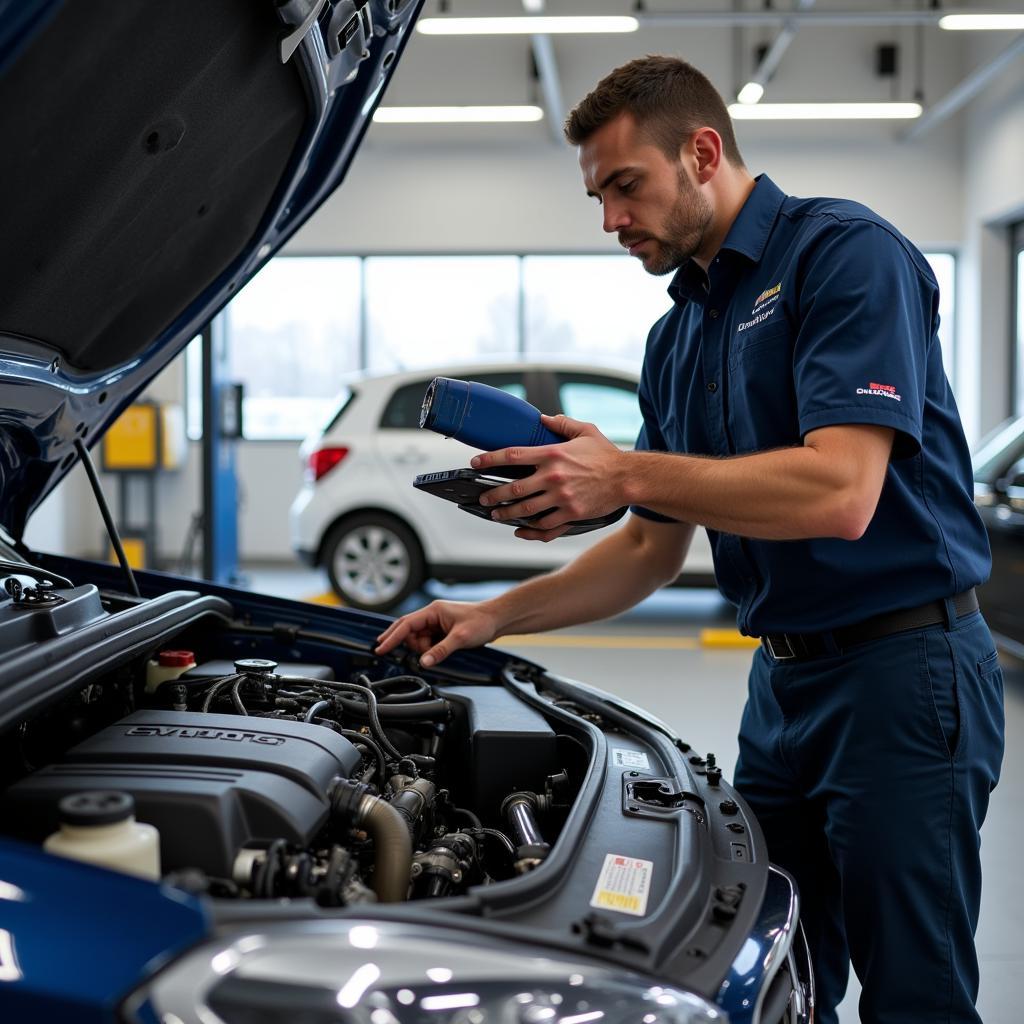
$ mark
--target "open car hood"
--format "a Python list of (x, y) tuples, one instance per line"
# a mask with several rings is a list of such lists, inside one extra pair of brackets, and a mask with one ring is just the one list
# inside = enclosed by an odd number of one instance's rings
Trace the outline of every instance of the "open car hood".
[(423, 0), (138, 0), (0, 0), (0, 217), (5, 241), (0, 250), (0, 526), (18, 540), (31, 513), (76, 461), (75, 441), (93, 446), (114, 419), (313, 213), (341, 182), (404, 46)]

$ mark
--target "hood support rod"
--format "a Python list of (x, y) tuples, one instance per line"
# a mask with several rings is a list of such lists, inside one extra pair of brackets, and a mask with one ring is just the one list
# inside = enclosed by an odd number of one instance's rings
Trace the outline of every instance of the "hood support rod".
[(124, 551), (121, 540), (104, 495), (92, 460), (82, 440), (76, 439), (74, 444), (86, 473), (102, 516), (107, 533), (118, 559), (121, 568), (126, 575), (131, 593), (137, 597), (142, 597)]

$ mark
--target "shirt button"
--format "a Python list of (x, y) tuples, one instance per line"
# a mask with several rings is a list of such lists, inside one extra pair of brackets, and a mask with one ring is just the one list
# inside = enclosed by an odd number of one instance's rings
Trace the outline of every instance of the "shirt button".
[(710, 381), (707, 385), (707, 390), (712, 393), (716, 392), (718, 386), (715, 381)]
[(709, 312), (709, 316), (713, 319), (717, 319), (719, 315), (719, 311), (716, 309), (711, 309)]

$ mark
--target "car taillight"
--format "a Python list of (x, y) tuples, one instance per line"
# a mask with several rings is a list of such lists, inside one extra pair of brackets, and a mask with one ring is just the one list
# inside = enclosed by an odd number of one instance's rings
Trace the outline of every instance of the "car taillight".
[(319, 481), (322, 477), (343, 460), (349, 452), (348, 447), (332, 447), (318, 450), (311, 454), (308, 460), (307, 471), (307, 477), (313, 482)]

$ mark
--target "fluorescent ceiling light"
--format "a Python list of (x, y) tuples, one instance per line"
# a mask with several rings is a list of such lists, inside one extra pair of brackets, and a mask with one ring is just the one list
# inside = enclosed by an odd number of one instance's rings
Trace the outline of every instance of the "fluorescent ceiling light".
[(1024, 13), (1002, 12), (1004, 13), (973, 13), (951, 14), (945, 15), (940, 18), (938, 23), (940, 28), (947, 30), (1024, 30)]
[(373, 121), (383, 123), (485, 123), (534, 122), (542, 119), (543, 111), (538, 106), (437, 106), (397, 107), (379, 107), (374, 115)]
[(637, 31), (640, 22), (632, 16), (514, 16), (510, 17), (442, 18), (428, 18), (418, 21), (416, 27), (420, 33), (431, 35), (551, 34), (622, 33)]
[(919, 117), (922, 112), (921, 104), (888, 102), (876, 103), (779, 103), (755, 104), (734, 103), (729, 106), (729, 113), (734, 120), (792, 120), (813, 119), (830, 120), (853, 119), (911, 119)]
[(744, 85), (738, 94), (737, 99), (739, 103), (747, 105), (759, 103), (765, 92), (764, 86), (759, 83), (754, 81), (750, 81)]

